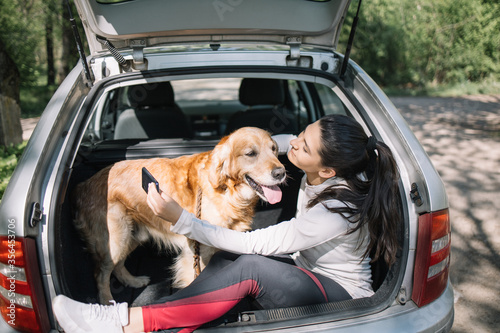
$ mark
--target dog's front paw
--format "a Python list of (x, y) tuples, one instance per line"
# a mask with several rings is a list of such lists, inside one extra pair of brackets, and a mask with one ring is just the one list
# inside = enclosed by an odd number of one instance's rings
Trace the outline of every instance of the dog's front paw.
[(126, 282), (128, 282), (128, 286), (135, 288), (140, 288), (148, 285), (150, 281), (150, 278), (147, 276), (138, 276)]

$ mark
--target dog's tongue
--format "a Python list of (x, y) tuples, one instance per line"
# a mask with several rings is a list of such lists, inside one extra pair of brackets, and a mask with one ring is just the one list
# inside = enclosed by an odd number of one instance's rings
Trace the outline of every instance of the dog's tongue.
[(262, 185), (262, 189), (264, 193), (264, 195), (270, 204), (275, 204), (281, 201), (282, 195), (281, 189), (277, 186), (276, 185), (272, 186), (268, 186)]

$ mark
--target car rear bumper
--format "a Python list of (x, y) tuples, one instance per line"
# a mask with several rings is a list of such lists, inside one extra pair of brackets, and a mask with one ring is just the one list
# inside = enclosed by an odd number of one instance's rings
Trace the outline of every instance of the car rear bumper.
[[(446, 290), (438, 299), (426, 306), (419, 308), (415, 306), (413, 302), (409, 302), (405, 305), (395, 305), (381, 312), (365, 317), (361, 317), (344, 322), (344, 321), (292, 327), (280, 331), (284, 332), (288, 331), (293, 332), (329, 332), (344, 333), (356, 331), (357, 332), (396, 332), (400, 333), (405, 332), (449, 332), (452, 326), (454, 318), (454, 297), (453, 290), (449, 282)], [(17, 332), (10, 327), (2, 320), (0, 320), (0, 332)], [(234, 331), (229, 329), (221, 329), (225, 332)], [(56, 333), (56, 330), (51, 330), (50, 333)], [(249, 325), (244, 328), (249, 331)], [(235, 328), (236, 332), (241, 330)]]
[(383, 332), (388, 333), (417, 332), (440, 333), (449, 332), (453, 324), (454, 316), (454, 296), (453, 289), (449, 281), (446, 289), (440, 297), (433, 302), (423, 307), (419, 308), (411, 301), (404, 305), (394, 305), (381, 312), (371, 315), (338, 322), (325, 323), (317, 325), (290, 328), (289, 332), (331, 332), (340, 333), (363, 332)]

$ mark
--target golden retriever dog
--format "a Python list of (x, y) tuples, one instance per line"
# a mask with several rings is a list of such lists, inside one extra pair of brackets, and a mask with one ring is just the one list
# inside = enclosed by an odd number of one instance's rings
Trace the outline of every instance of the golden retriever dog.
[[(183, 236), (172, 233), (170, 223), (155, 216), (147, 204), (147, 195), (142, 188), (142, 168), (146, 167), (158, 181), (162, 189), (166, 191), (185, 209), (196, 214), (197, 194), (201, 188), (201, 218), (221, 226), (239, 231), (246, 231), (250, 229), (256, 203), (260, 198), (270, 203), (275, 203), (281, 200), (281, 192), (278, 186), (286, 179), (286, 171), (277, 158), (278, 147), (267, 131), (253, 127), (244, 127), (221, 139), (212, 151), (172, 159), (160, 158), (121, 161), (101, 170), (88, 180), (78, 185), (74, 193), (75, 223), (95, 261), (95, 274), (101, 303), (106, 304), (113, 299), (110, 289), (110, 277), (112, 272), (123, 285), (139, 288), (149, 284), (149, 278), (145, 276), (134, 277), (124, 266), (125, 259), (140, 244), (151, 239), (160, 246), (181, 250), (173, 266), (173, 287), (183, 288), (194, 280), (194, 243)], [(200, 249), (200, 263), (202, 270), (216, 250), (201, 244)]]

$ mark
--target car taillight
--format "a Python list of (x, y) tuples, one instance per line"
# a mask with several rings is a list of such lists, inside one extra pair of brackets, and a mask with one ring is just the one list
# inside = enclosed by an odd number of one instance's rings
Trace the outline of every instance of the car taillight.
[(10, 236), (0, 236), (0, 312), (4, 320), (11, 326), (17, 330), (24, 332), (38, 332), (43, 333), (49, 330), (49, 325), (48, 317), (38, 264), (35, 240), (28, 238), (18, 237)]
[(451, 228), (448, 209), (440, 211), (424, 214), (419, 217), (418, 235), (415, 264), (412, 297), (413, 301), (420, 307), (431, 302), (440, 296), (447, 286), (450, 258), (451, 236)]

